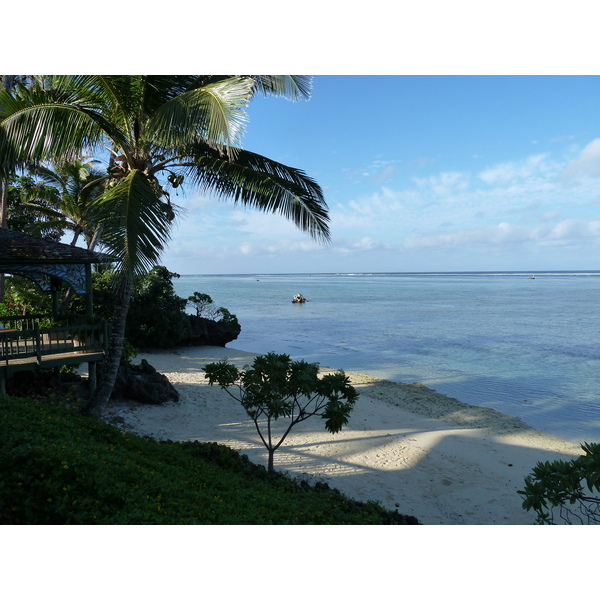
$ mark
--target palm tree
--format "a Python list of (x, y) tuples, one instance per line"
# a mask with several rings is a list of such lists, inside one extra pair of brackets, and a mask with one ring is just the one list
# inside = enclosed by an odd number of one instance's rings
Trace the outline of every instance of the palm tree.
[(82, 157), (76, 161), (59, 163), (49, 166), (39, 164), (30, 166), (29, 172), (39, 184), (31, 187), (24, 196), (25, 209), (30, 206), (44, 217), (44, 221), (38, 220), (31, 224), (30, 229), (33, 234), (40, 235), (46, 230), (66, 230), (74, 233), (70, 244), (75, 246), (83, 234), (87, 248), (93, 250), (96, 240), (93, 213), (93, 202), (103, 191), (103, 184), (106, 178), (98, 169), (99, 161)]
[(317, 240), (329, 241), (328, 214), (320, 186), (302, 171), (242, 149), (240, 144), (247, 116), (245, 107), (256, 93), (284, 96), (293, 100), (310, 97), (311, 78), (301, 76), (94, 76), (50, 76), (17, 93), (0, 92), (0, 157), (9, 162), (73, 158), (85, 151), (99, 152), (106, 147), (111, 156), (106, 191), (94, 201), (96, 218), (103, 228), (103, 242), (108, 252), (118, 258), (120, 275), (109, 352), (100, 383), (89, 407), (94, 414), (100, 412), (110, 397), (121, 357), (125, 326), (133, 276), (155, 266), (170, 235), (174, 215), (169, 193), (185, 181), (203, 191), (243, 205), (284, 215)]
[[(30, 174), (35, 177), (35, 183), (27, 189), (23, 197), (23, 206), (25, 210), (32, 209), (33, 213), (42, 217), (30, 224), (27, 229), (35, 235), (43, 236), (46, 231), (72, 232), (73, 236), (70, 245), (76, 246), (82, 235), (85, 239), (87, 249), (93, 250), (98, 242), (102, 227), (93, 216), (94, 200), (103, 192), (106, 176), (97, 169), (100, 161), (83, 157), (73, 161), (58, 163), (48, 166), (40, 164), (30, 165), (28, 169)], [(66, 311), (75, 294), (73, 288), (69, 287), (62, 301), (60, 312)]]
[[(15, 166), (5, 161), (0, 161), (0, 228), (4, 229), (7, 228), (9, 176), (13, 173)], [(9, 91), (15, 90), (20, 86), (26, 86), (29, 80), (28, 76), (8, 75), (0, 75), (0, 88)], [(5, 278), (4, 273), (0, 273), (0, 302), (4, 302)]]

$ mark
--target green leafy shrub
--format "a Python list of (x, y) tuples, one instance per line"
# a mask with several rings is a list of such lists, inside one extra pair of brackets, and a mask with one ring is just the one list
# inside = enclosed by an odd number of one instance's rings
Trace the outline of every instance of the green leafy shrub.
[(235, 314), (232, 314), (229, 310), (224, 307), (217, 308), (217, 320), (228, 326), (232, 326), (235, 327), (239, 325), (238, 319)]
[(595, 524), (600, 523), (600, 444), (588, 443), (582, 445), (585, 454), (570, 461), (539, 462), (530, 475), (526, 477), (524, 489), (517, 492), (524, 496), (523, 508), (537, 512), (537, 524), (555, 524), (560, 523)]
[(42, 290), (28, 278), (20, 276), (5, 277), (5, 292), (3, 308), (0, 315), (5, 316), (11, 316), (27, 314), (43, 314), (50, 313), (52, 308), (51, 295), (47, 292)]
[[(147, 274), (137, 276), (134, 280), (133, 292), (127, 320), (125, 336), (135, 348), (166, 348), (175, 347), (188, 337), (190, 333), (189, 317), (184, 312), (187, 301), (175, 294), (171, 278), (180, 276), (169, 271), (165, 267), (157, 266)], [(96, 314), (110, 321), (114, 313), (114, 291), (117, 274), (109, 271), (94, 273), (94, 301)]]
[(135, 436), (94, 418), (81, 416), (56, 403), (34, 401), (30, 399), (1, 396), (0, 401), (0, 517), (0, 524), (360, 524), (415, 524), (416, 519), (383, 509), (377, 502), (357, 502), (328, 487), (300, 484), (286, 476), (268, 477), (264, 467), (253, 464), (231, 448), (211, 443), (189, 442), (160, 442)]
[(129, 340), (125, 337), (123, 345), (123, 349), (121, 359), (121, 365), (129, 366), (132, 365), (132, 359), (136, 357), (138, 353), (138, 349), (133, 346)]
[[(135, 278), (125, 335), (130, 344), (136, 348), (171, 348), (192, 343), (199, 327), (202, 332), (207, 328), (192, 322), (193, 317), (184, 312), (189, 303), (195, 308), (197, 318), (213, 320), (220, 324), (225, 331), (239, 326), (236, 316), (232, 314), (224, 307), (216, 308), (209, 295), (197, 292), (186, 300), (175, 293), (172, 280), (180, 276), (158, 265), (148, 273)], [(114, 292), (117, 274), (110, 271), (94, 272), (93, 281), (95, 314), (110, 321), (114, 313)], [(84, 312), (83, 298), (77, 298), (72, 305), (80, 312)], [(237, 335), (229, 337), (235, 339)]]
[[(358, 394), (342, 370), (319, 378), (319, 364), (292, 360), (288, 355), (272, 353), (255, 357), (252, 367), (247, 367), (241, 371), (226, 361), (207, 364), (203, 369), (210, 385), (217, 384), (242, 405), (254, 423), (260, 438), (268, 452), (268, 471), (273, 472), (274, 453), (282, 444), (295, 425), (315, 415), (321, 416), (325, 421), (325, 428), (331, 433), (338, 433), (348, 421), (348, 417), (354, 406)], [(283, 418), (288, 419), (279, 434), (274, 432), (273, 422)], [(232, 394), (230, 387), (237, 391)]]

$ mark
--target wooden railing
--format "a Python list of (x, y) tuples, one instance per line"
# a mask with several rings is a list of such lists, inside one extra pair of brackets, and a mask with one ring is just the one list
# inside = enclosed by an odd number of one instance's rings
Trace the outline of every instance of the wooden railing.
[(49, 315), (39, 314), (41, 315), (11, 316), (0, 316), (0, 324), (4, 329), (29, 330), (33, 330), (36, 325), (39, 326), (40, 322), (45, 319), (50, 319)]
[[(5, 393), (5, 382), (14, 372), (55, 367), (64, 365), (98, 361), (104, 359), (108, 346), (108, 326), (105, 320), (95, 324), (72, 324), (64, 327), (40, 328), (38, 319), (29, 330), (16, 328), (0, 330), (0, 393)], [(0, 322), (8, 323), (11, 319), (0, 318)]]

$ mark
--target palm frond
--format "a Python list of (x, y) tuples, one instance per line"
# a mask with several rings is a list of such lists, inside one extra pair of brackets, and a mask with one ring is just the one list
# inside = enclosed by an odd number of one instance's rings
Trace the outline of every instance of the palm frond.
[(60, 159), (69, 156), (75, 156), (77, 149), (97, 143), (102, 134), (97, 125), (87, 114), (68, 106), (54, 105), (45, 105), (26, 108), (5, 119), (2, 124), (7, 140), (15, 151), (16, 157), (22, 161), (31, 161), (55, 158)]
[(122, 270), (130, 274), (143, 273), (155, 266), (166, 243), (170, 238), (170, 223), (164, 205), (147, 179), (139, 170), (132, 170), (122, 182), (107, 191), (93, 201), (94, 217), (97, 224), (102, 224), (103, 231), (102, 244), (108, 249), (110, 254), (121, 260)]
[(17, 94), (0, 94), (0, 129), (4, 130), (7, 139), (18, 152), (18, 158), (24, 160), (75, 160), (83, 148), (95, 148), (107, 138), (117, 145), (126, 147), (129, 142), (126, 118), (114, 108), (116, 101), (100, 76), (49, 76), (45, 82), (22, 90)]
[(28, 173), (32, 176), (48, 185), (54, 186), (54, 187), (59, 189), (64, 193), (66, 189), (65, 183), (57, 172), (53, 170), (48, 166), (37, 163), (32, 163), (28, 165)]
[(312, 92), (312, 77), (301, 75), (281, 75), (277, 76), (267, 75), (255, 75), (250, 76), (255, 82), (255, 91), (268, 95), (283, 96), (293, 101), (300, 100), (308, 100)]
[(139, 77), (142, 91), (140, 108), (142, 113), (146, 115), (151, 115), (166, 103), (180, 95), (191, 90), (204, 86), (211, 82), (211, 79), (205, 76), (193, 75), (148, 75)]
[(195, 139), (202, 138), (215, 148), (228, 150), (236, 147), (240, 142), (247, 119), (246, 108), (254, 84), (250, 79), (234, 77), (215, 82), (183, 93), (168, 101), (153, 114), (147, 125), (146, 135), (158, 145), (177, 148), (188, 144)]
[(228, 199), (240, 204), (263, 211), (281, 214), (318, 241), (330, 242), (328, 210), (320, 186), (302, 170), (287, 166), (257, 154), (239, 149), (234, 161), (227, 160), (211, 148), (198, 144), (195, 162), (186, 164), (193, 180), (204, 192), (211, 193), (222, 199)]
[[(27, 232), (39, 237), (43, 237), (47, 234), (54, 233), (58, 231), (64, 232), (65, 230), (74, 231), (74, 225), (68, 221), (59, 217), (60, 218), (53, 219), (32, 221), (27, 228)], [(41, 210), (39, 214), (44, 214)], [(45, 216), (51, 216), (49, 213)]]

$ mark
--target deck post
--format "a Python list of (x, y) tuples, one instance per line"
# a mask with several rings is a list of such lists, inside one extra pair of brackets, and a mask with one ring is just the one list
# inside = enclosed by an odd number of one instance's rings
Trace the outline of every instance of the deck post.
[(41, 337), (39, 329), (39, 325), (37, 321), (34, 325), (35, 338), (34, 345), (35, 343), (35, 348), (38, 366), (41, 365), (42, 359)]
[(94, 360), (88, 363), (88, 369), (89, 395), (92, 396), (96, 390), (97, 384), (97, 364)]

